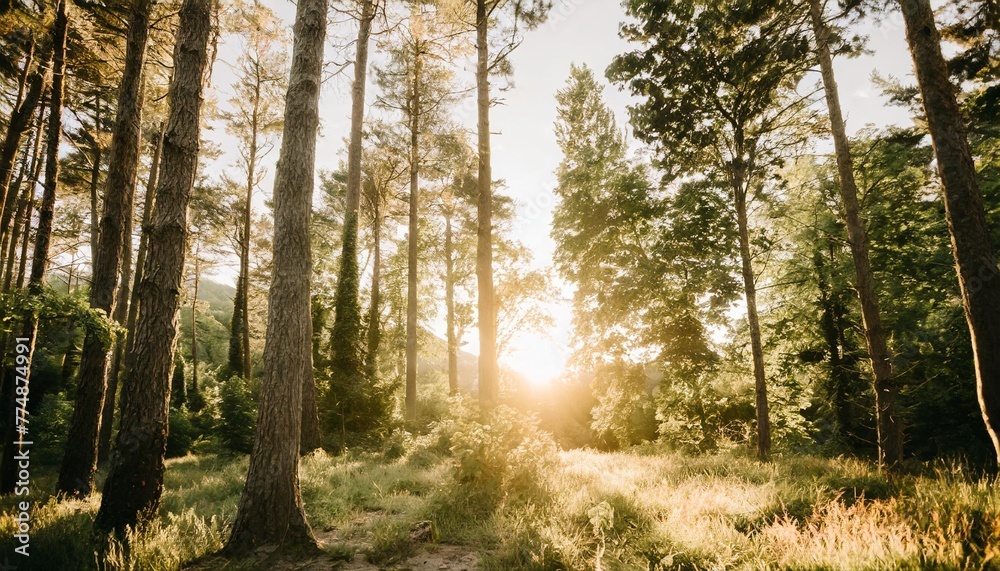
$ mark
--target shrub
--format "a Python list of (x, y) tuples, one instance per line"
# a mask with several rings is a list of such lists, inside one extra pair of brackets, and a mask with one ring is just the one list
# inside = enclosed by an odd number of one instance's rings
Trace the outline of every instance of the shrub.
[(246, 381), (240, 377), (234, 376), (223, 383), (221, 390), (220, 406), (220, 420), (217, 432), (227, 450), (237, 453), (250, 453), (252, 449), (256, 420), (256, 406)]
[(187, 454), (191, 451), (193, 444), (199, 435), (198, 431), (192, 422), (190, 414), (185, 407), (171, 409), (169, 415), (169, 425), (166, 450), (166, 456), (169, 458), (183, 456)]
[(475, 419), (468, 404), (457, 397), (453, 408), (458, 414), (449, 421), (442, 422), (437, 430), (439, 442), (447, 440), (455, 460), (453, 476), (460, 489), (453, 496), (475, 512), (487, 512), (502, 504), (520, 504), (547, 505), (550, 501), (550, 487), (546, 475), (554, 465), (557, 448), (551, 436), (538, 428), (538, 419), (506, 406), (499, 406), (488, 416), (486, 424)]
[(33, 451), (43, 464), (58, 464), (64, 452), (65, 443), (73, 410), (73, 402), (67, 399), (63, 392), (45, 394), (40, 401), (38, 411), (31, 420), (33, 441), (37, 442)]

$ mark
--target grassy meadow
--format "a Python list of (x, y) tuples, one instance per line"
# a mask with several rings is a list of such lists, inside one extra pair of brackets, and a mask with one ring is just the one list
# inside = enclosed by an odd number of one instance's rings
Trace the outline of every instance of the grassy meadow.
[[(149, 528), (114, 542), (99, 556), (91, 527), (100, 499), (59, 502), (45, 496), (54, 486), (53, 474), (41, 474), (35, 479), (30, 568), (35, 569), (167, 570), (172, 569), (443, 569), (634, 570), (755, 569), (1000, 569), (1000, 494), (994, 479), (975, 477), (959, 465), (915, 466), (888, 479), (868, 463), (856, 459), (785, 455), (763, 464), (739, 450), (704, 456), (690, 456), (650, 446), (612, 453), (588, 450), (559, 451), (548, 437), (509, 412), (488, 425), (459, 420), (441, 423), (431, 434), (397, 440), (380, 453), (348, 453), (336, 457), (320, 452), (303, 459), (300, 470), (306, 512), (326, 555), (307, 561), (290, 561), (259, 553), (256, 560), (231, 562), (209, 557), (223, 545), (235, 512), (247, 466), (247, 457), (189, 456), (170, 460), (159, 520)], [(14, 498), (3, 498), (1, 525), (5, 553), (12, 553)]]

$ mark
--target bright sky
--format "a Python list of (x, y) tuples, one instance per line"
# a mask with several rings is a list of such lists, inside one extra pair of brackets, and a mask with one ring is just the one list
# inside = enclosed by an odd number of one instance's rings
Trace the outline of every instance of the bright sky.
[[(618, 35), (618, 26), (625, 16), (617, 0), (557, 0), (547, 23), (526, 34), (524, 41), (512, 57), (514, 88), (502, 94), (502, 105), (492, 110), (494, 177), (506, 180), (507, 190), (519, 203), (519, 214), (514, 233), (533, 250), (537, 266), (550, 266), (555, 245), (549, 235), (554, 200), (555, 171), (562, 157), (552, 129), (556, 116), (555, 92), (564, 86), (571, 63), (586, 63), (600, 76), (614, 56), (630, 48)], [(888, 107), (871, 80), (872, 71), (901, 78), (911, 75), (911, 63), (906, 48), (901, 16), (893, 14), (879, 25), (864, 31), (870, 36), (869, 48), (874, 54), (851, 60), (840, 59), (836, 63), (840, 93), (851, 132), (868, 125), (908, 124), (909, 118), (903, 110)], [(524, 334), (512, 341), (512, 351), (505, 363), (538, 383), (557, 377), (564, 367), (571, 333), (571, 312), (567, 287), (560, 285), (566, 300), (551, 307), (557, 323), (550, 332)], [(344, 140), (349, 130), (349, 82), (354, 74), (349, 71), (326, 82), (322, 98), (322, 131), (318, 146), (318, 169), (335, 169), (346, 154)], [(620, 126), (627, 126), (625, 110), (630, 97), (609, 86), (605, 92), (606, 99), (618, 116)], [(283, 0), (264, 1), (291, 23), (295, 7)], [(348, 27), (331, 33), (331, 43), (356, 33)], [(224, 62), (235, 60), (233, 47), (223, 45), (219, 53)], [(232, 79), (221, 69), (214, 80), (220, 88)], [(474, 331), (465, 349), (475, 353), (479, 350)], [(474, 128), (475, 116), (469, 116), (467, 124)], [(370, 100), (375, 90), (370, 84), (368, 92)], [(270, 191), (270, 180), (263, 186)], [(471, 76), (472, 69), (462, 71)]]

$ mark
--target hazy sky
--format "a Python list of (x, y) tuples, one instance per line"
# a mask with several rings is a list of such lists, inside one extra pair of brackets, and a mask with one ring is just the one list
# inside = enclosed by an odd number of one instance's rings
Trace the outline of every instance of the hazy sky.
[[(519, 217), (515, 225), (516, 235), (533, 250), (537, 266), (550, 265), (554, 244), (548, 234), (554, 205), (555, 170), (562, 158), (552, 129), (556, 116), (555, 92), (564, 86), (571, 63), (586, 64), (601, 77), (612, 58), (630, 47), (618, 37), (618, 27), (625, 17), (618, 0), (557, 0), (548, 22), (526, 34), (524, 41), (512, 57), (514, 67), (513, 88), (500, 95), (504, 102), (492, 112), (494, 177), (506, 180), (507, 191), (519, 202)], [(910, 123), (905, 111), (888, 107), (871, 80), (872, 71), (901, 78), (911, 75), (911, 62), (906, 49), (901, 17), (896, 13), (877, 26), (868, 28), (870, 55), (851, 60), (842, 58), (835, 62), (840, 90), (850, 132), (871, 124), (878, 126)], [(509, 364), (534, 378), (554, 376), (561, 370), (570, 333), (571, 312), (567, 301), (552, 308), (558, 324), (545, 340), (531, 334), (514, 341)], [(322, 131), (318, 146), (318, 169), (335, 169), (346, 155), (343, 141), (349, 129), (349, 81), (354, 74), (349, 71), (326, 81), (322, 98)], [(616, 113), (621, 127), (627, 126), (625, 109), (631, 98), (611, 85), (605, 89), (606, 99)], [(291, 22), (294, 8), (289, 2), (273, 0), (265, 2)], [(331, 44), (356, 32), (345, 26), (331, 32)], [(467, 104), (461, 116), (470, 128), (475, 126), (474, 108)], [(223, 68), (214, 80), (221, 88), (232, 80)], [(233, 47), (224, 45), (219, 52), (223, 60), (236, 57)], [(478, 352), (474, 333), (465, 349)], [(462, 70), (472, 81), (472, 69)], [(369, 101), (376, 90), (369, 84)], [(270, 179), (263, 187), (270, 192)], [(819, 82), (818, 73), (810, 81)]]

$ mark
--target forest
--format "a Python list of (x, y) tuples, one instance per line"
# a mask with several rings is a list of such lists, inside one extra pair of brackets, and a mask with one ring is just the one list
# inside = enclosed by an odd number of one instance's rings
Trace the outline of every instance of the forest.
[(0, 0), (0, 570), (696, 570), (1000, 570), (1000, 4), (986, 0)]

